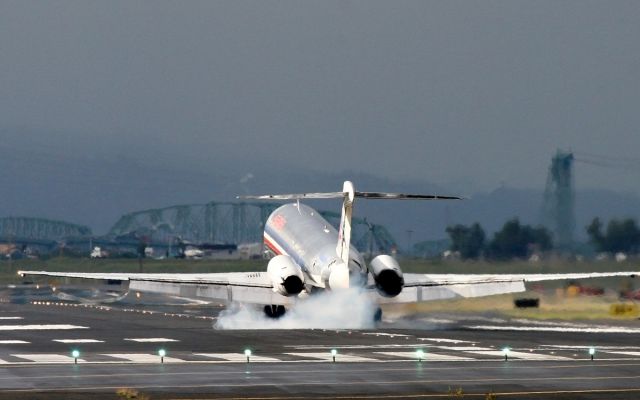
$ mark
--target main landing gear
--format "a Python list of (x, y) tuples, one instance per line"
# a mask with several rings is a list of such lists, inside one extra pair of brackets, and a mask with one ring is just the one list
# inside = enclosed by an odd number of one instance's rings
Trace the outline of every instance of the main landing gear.
[(374, 323), (377, 325), (381, 323), (382, 319), (382, 309), (379, 307), (377, 307), (374, 313), (373, 320), (374, 318)]
[(273, 319), (277, 319), (280, 318), (285, 315), (286, 311), (285, 307), (282, 305), (265, 305), (264, 308), (264, 312), (266, 316)]

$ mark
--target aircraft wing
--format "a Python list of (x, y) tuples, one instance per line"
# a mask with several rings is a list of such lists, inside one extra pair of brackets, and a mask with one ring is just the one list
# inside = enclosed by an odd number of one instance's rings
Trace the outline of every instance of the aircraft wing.
[(229, 302), (238, 302), (259, 304), (288, 305), (293, 303), (293, 299), (280, 295), (272, 290), (272, 284), (266, 272), (218, 273), (204, 273), (200, 274), (184, 273), (93, 273), (71, 272), (25, 271), (17, 271), (21, 276), (47, 276), (51, 277), (125, 281), (129, 281), (129, 289), (141, 292), (160, 293), (183, 297), (200, 298)]
[(526, 290), (525, 283), (555, 280), (572, 280), (609, 277), (637, 277), (640, 272), (606, 272), (602, 273), (577, 273), (555, 274), (409, 274), (403, 274), (405, 282), (402, 292), (398, 296), (390, 298), (379, 297), (378, 302), (382, 304), (395, 303), (407, 303), (449, 299), (463, 297), (479, 297), (500, 294), (522, 292)]

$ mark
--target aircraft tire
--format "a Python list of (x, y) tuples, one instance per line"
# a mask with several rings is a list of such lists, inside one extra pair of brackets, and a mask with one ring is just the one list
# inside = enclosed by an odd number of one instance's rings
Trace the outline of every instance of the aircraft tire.
[(285, 307), (282, 305), (265, 305), (264, 308), (264, 312), (267, 317), (274, 319), (278, 319), (285, 315), (286, 311)]
[(379, 307), (377, 307), (374, 313), (374, 314), (373, 318), (375, 323), (377, 324), (381, 323), (382, 319), (382, 309)]

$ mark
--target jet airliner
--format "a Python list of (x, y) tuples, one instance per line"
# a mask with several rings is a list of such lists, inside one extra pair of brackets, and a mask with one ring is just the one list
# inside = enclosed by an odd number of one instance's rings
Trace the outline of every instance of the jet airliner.
[[(282, 316), (288, 308), (316, 293), (328, 290), (333, 291), (357, 287), (369, 293), (378, 304), (419, 302), (464, 297), (476, 297), (525, 291), (525, 282), (553, 280), (565, 280), (617, 276), (636, 276), (638, 272), (581, 273), (556, 274), (415, 274), (403, 273), (397, 261), (389, 255), (378, 255), (367, 264), (362, 256), (351, 244), (351, 222), (355, 199), (436, 200), (459, 200), (460, 197), (355, 191), (353, 183), (345, 181), (341, 192), (248, 196), (242, 198), (292, 201), (276, 209), (267, 219), (264, 230), (264, 247), (270, 255), (266, 271), (243, 273), (166, 274), (162, 273), (105, 273), (18, 271), (22, 275), (36, 275), (103, 280), (129, 281), (129, 290), (226, 301), (262, 305), (267, 316), (276, 318)], [(307, 199), (327, 199), (342, 198), (341, 222), (338, 231), (314, 209), (299, 201)]]

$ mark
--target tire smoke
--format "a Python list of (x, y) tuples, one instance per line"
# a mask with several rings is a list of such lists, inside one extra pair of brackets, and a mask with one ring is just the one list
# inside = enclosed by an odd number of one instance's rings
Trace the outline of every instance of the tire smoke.
[(262, 310), (250, 305), (233, 304), (230, 308), (221, 312), (214, 326), (215, 329), (227, 330), (236, 329), (242, 330), (257, 329), (371, 329), (375, 327), (374, 316), (378, 306), (361, 289), (353, 289), (326, 291), (298, 301), (295, 305), (288, 309), (285, 315), (278, 319), (272, 319), (266, 316)]

